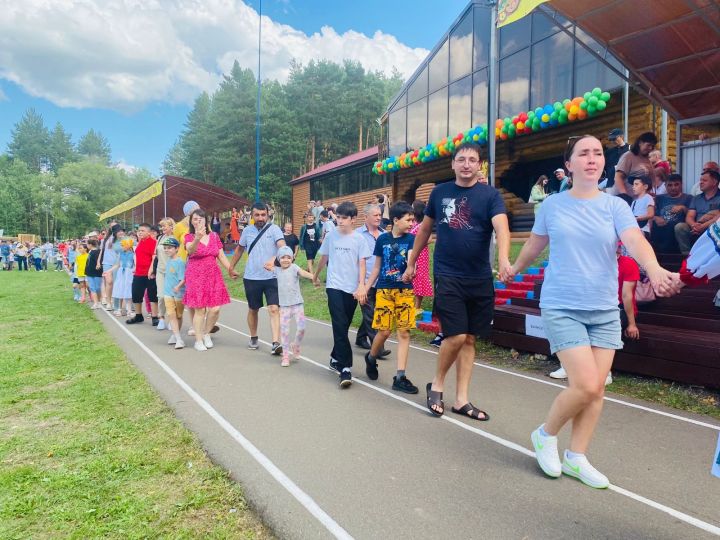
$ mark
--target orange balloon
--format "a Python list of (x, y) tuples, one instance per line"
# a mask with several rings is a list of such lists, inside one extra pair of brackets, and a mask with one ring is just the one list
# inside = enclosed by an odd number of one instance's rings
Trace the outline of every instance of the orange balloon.
[(570, 112), (571, 107), (573, 106), (572, 102), (568, 102), (565, 106), (566, 111)]
[(569, 114), (572, 115), (576, 116), (578, 114), (579, 108), (577, 105), (572, 105), (569, 111)]
[(577, 115), (572, 113), (571, 112), (568, 116), (568, 120), (571, 121), (571, 122), (576, 120), (577, 119)]
[(586, 110), (580, 109), (577, 114), (577, 116), (579, 120), (583, 120), (587, 118), (588, 114)]

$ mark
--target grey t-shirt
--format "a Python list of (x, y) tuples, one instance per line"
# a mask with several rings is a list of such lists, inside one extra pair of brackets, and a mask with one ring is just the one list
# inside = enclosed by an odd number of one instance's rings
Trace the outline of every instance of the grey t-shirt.
[(359, 282), (359, 263), (361, 259), (366, 259), (372, 255), (367, 243), (357, 231), (347, 234), (343, 234), (337, 229), (327, 235), (317, 254), (328, 256), (328, 268), (326, 282), (326, 288), (340, 290), (351, 294), (357, 289)]
[[(276, 224), (270, 224), (269, 228), (257, 242), (248, 256), (248, 260), (245, 268), (244, 279), (255, 280), (265, 280), (275, 278), (274, 273), (264, 269), (264, 264), (276, 255), (278, 247), (277, 242), (285, 239), (281, 230)], [(239, 243), (247, 250), (261, 231), (255, 225), (244, 227)]]
[(300, 269), (296, 264), (292, 264), (286, 270), (279, 267), (274, 267), (274, 273), (277, 278), (278, 286), (279, 306), (284, 307), (291, 306), (304, 303), (300, 290), (299, 279), (298, 273)]

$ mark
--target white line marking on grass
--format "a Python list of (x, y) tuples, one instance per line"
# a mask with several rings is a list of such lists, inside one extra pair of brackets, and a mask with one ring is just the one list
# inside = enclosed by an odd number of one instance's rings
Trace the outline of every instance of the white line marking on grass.
[[(616, 398), (605, 396), (606, 401), (629, 407), (681, 421), (708, 428), (716, 431), (720, 431), (720, 426), (694, 419), (626, 401)], [(561, 384), (539, 378), (484, 364), (474, 361), (474, 365), (482, 368), (550, 386), (556, 387), (562, 389), (567, 387)], [(428, 349), (411, 344), (410, 348), (435, 355), (439, 354), (436, 350)], [(331, 327), (329, 323), (308, 317), (305, 319), (324, 326)], [(233, 298), (231, 300), (238, 303), (246, 304), (248, 302)], [(396, 340), (388, 339), (389, 342), (397, 344)], [(350, 328), (351, 332), (357, 333), (357, 330)]]
[[(612, 484), (608, 486), (610, 490), (653, 508), (700, 529), (720, 537), (720, 527), (706, 522), (648, 498)], [(521, 453), (535, 459), (535, 453), (524, 447), (513, 442), (482, 430), (450, 417), (444, 415), (439, 418), (456, 426), (476, 434), (503, 446)], [(353, 378), (353, 382), (361, 385), (424, 412), (428, 412), (427, 408), (394, 393), (357, 378)], [(302, 355), (299, 357), (309, 363), (326, 370), (330, 372), (330, 367)], [(222, 327), (250, 338), (249, 334), (223, 324), (217, 323)], [(271, 345), (268, 341), (259, 339), (260, 344)]]
[(110, 313), (103, 310), (108, 316), (115, 323), (144, 351), (214, 420), (235, 440), (284, 488), (304, 507), (336, 538), (350, 540), (354, 538), (344, 529), (328, 514), (305, 492), (282, 471), (202, 397), (194, 390), (172, 369)]

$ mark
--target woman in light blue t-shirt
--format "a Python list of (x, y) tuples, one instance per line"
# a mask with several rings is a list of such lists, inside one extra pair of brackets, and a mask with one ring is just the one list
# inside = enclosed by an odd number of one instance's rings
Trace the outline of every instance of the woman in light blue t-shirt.
[[(538, 212), (532, 232), (515, 263), (501, 279), (509, 283), (534, 260), (546, 246), (550, 246), (550, 258), (545, 274), (540, 304), (544, 328), (552, 352), (557, 354), (568, 376), (569, 386), (556, 397), (544, 423), (530, 435), (540, 468), (549, 476), (570, 475), (595, 488), (608, 488), (609, 480), (589, 463), (585, 455), (602, 410), (605, 380), (611, 368), (615, 350), (623, 348), (618, 305), (618, 271), (616, 253), (617, 242), (621, 240), (632, 257), (645, 269), (656, 292), (664, 297), (680, 290), (679, 276), (661, 268), (650, 245), (642, 234), (628, 205), (622, 200), (599, 191), (597, 185), (605, 165), (601, 141), (590, 135), (569, 139), (565, 155), (565, 166), (573, 178), (572, 189), (547, 198)], [(570, 446), (560, 462), (557, 447), (557, 434), (568, 421), (573, 421)]]

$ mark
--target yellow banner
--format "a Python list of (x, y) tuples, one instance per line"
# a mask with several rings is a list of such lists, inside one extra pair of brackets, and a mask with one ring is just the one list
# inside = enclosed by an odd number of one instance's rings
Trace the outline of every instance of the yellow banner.
[(528, 15), (539, 5), (547, 1), (548, 0), (499, 0), (498, 5), (498, 15), (497, 26), (498, 28), (514, 22)]
[(147, 188), (122, 203), (103, 213), (98, 217), (101, 222), (110, 217), (118, 215), (134, 208), (158, 196), (162, 193), (162, 181), (157, 181)]

